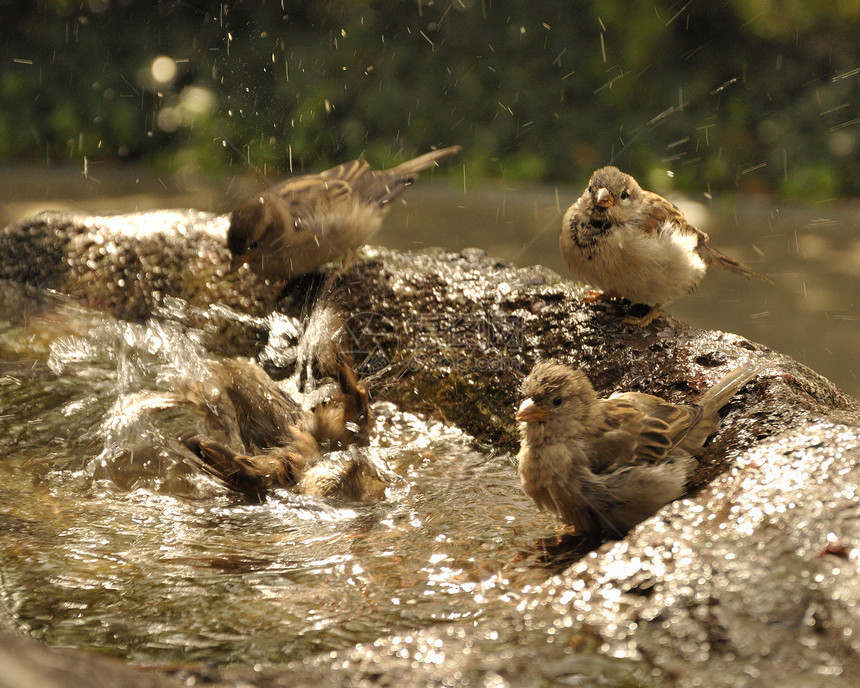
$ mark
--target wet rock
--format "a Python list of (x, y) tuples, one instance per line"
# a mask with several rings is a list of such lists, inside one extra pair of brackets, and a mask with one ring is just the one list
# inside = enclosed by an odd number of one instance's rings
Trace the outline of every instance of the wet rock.
[[(507, 450), (517, 445), (513, 420), (518, 383), (535, 360), (550, 355), (583, 368), (601, 395), (620, 390), (646, 391), (679, 402), (692, 399), (740, 362), (754, 358), (766, 363), (765, 371), (726, 407), (720, 429), (710, 441), (690, 496), (672, 503), (633, 530), (623, 541), (606, 543), (539, 585), (511, 585), (506, 609), (467, 623), (444, 623), (275, 668), (238, 667), (222, 671), (214, 681), (229, 685), (303, 685), (574, 684), (751, 686), (772, 685), (852, 686), (860, 669), (860, 467), (860, 403), (797, 362), (733, 334), (699, 331), (668, 317), (643, 329), (622, 323), (612, 303), (583, 305), (582, 290), (542, 267), (518, 269), (474, 251), (403, 254), (373, 248), (351, 268), (334, 273), (324, 292), (343, 306), (353, 352), (374, 387), (375, 396), (443, 417), (471, 432), (480, 443)], [(215, 303), (216, 288), (188, 288), (180, 280), (171, 282), (172, 295), (203, 305)], [(52, 286), (86, 299), (84, 281), (67, 276)], [(247, 292), (255, 315), (277, 307), (268, 296)], [(119, 315), (141, 317), (148, 304), (143, 307), (113, 308)]]
[(131, 320), (142, 320), (166, 308), (175, 312), (179, 308), (189, 325), (209, 327), (213, 347), (234, 337), (241, 342), (242, 336), (204, 314), (215, 303), (255, 317), (273, 311), (278, 291), (245, 268), (230, 270), (230, 253), (225, 243), (230, 216), (187, 210), (160, 210), (128, 214), (96, 216), (48, 211), (0, 229), (0, 279), (56, 291), (71, 297), (81, 304)]
[(814, 412), (858, 414), (860, 403), (797, 362), (736, 335), (696, 329), (667, 317), (646, 328), (625, 324), (617, 315), (623, 306), (613, 303), (583, 305), (583, 290), (544, 267), (516, 268), (488, 257), (475, 250), (458, 253), (433, 250), (419, 254), (402, 254), (375, 248), (368, 251), (369, 259), (339, 276), (336, 287), (337, 297), (351, 315), (347, 322), (359, 367), (381, 378), (379, 394), (411, 409), (437, 414), (467, 429), (479, 441), (510, 450), (517, 445), (514, 413), (520, 381), (537, 360), (551, 356), (584, 369), (601, 395), (623, 390), (648, 392), (676, 402), (689, 401), (746, 359), (757, 359), (769, 366), (756, 384), (758, 405), (753, 409), (748, 398), (742, 423), (735, 403), (705, 456), (702, 481), (720, 472), (725, 464), (718, 459), (731, 449), (774, 434)]

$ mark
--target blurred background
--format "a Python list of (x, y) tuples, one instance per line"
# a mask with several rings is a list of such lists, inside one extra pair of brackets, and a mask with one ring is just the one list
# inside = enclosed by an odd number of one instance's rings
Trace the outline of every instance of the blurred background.
[(223, 212), (273, 178), (326, 167), (361, 155), (385, 167), (434, 147), (461, 143), (465, 150), (452, 164), (434, 171), (407, 193), (376, 240), (396, 248), (477, 246), (521, 265), (544, 263), (565, 274), (556, 244), (561, 213), (580, 193), (592, 169), (611, 162), (635, 175), (643, 185), (675, 199), (719, 248), (772, 277), (774, 286), (749, 283), (733, 275), (710, 274), (697, 293), (670, 306), (668, 312), (702, 327), (735, 331), (802, 360), (858, 395), (860, 236), (860, 0), (760, 0), (619, 2), (615, 1), (409, 0), (279, 0), (219, 3), (137, 0), (0, 0), (4, 37), (0, 47), (0, 218), (3, 224), (48, 207), (100, 212), (183, 205)]

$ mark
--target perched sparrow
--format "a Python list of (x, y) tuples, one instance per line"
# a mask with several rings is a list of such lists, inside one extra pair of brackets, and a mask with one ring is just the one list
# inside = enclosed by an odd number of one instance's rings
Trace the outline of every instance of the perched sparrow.
[(594, 171), (585, 191), (565, 213), (559, 242), (562, 255), (574, 276), (603, 291), (606, 296), (622, 296), (635, 303), (651, 306), (651, 310), (641, 318), (628, 321), (646, 325), (660, 315), (662, 306), (695, 289), (711, 264), (731, 270), (745, 277), (770, 281), (745, 265), (710, 247), (708, 235), (691, 225), (676, 206), (656, 193), (642, 189), (633, 177), (611, 166)]
[(311, 272), (323, 264), (365, 243), (380, 227), (389, 203), (413, 183), (419, 172), (459, 152), (460, 146), (452, 146), (422, 155), (389, 170), (373, 171), (367, 162), (361, 159), (348, 162), (321, 173), (296, 176), (240, 204), (232, 213), (227, 239), (235, 266), (245, 262), (260, 276), (274, 281), (291, 279)]
[(695, 468), (705, 440), (713, 433), (719, 421), (718, 410), (761, 370), (759, 366), (745, 365), (722, 378), (694, 404), (673, 404), (651, 395), (626, 391), (601, 400), (582, 371), (549, 359), (536, 364), (521, 386), (523, 400), (515, 416), (520, 423), (519, 477), (525, 491), (541, 509), (551, 510), (565, 523), (574, 525), (579, 533), (600, 529), (610, 537), (619, 537), (667, 503), (685, 494), (685, 484)]

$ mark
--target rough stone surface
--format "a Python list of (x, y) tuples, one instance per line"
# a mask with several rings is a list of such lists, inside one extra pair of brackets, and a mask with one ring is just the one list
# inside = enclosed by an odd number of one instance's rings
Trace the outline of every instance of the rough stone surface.
[[(402, 254), (373, 249), (350, 268), (334, 272), (328, 280), (292, 285), (285, 302), (297, 303), (295, 290), (312, 289), (343, 305), (348, 332), (379, 397), (439, 415), (465, 428), (483, 444), (509, 449), (515, 446), (513, 411), (520, 379), (536, 359), (551, 355), (584, 368), (600, 394), (625, 389), (651, 392), (675, 401), (690, 400), (743, 360), (756, 357), (767, 367), (727, 408), (719, 431), (710, 442), (690, 496), (666, 507), (619, 542), (606, 543), (536, 587), (512, 588), (504, 619), (497, 615), (466, 624), (442, 624), (278, 668), (227, 668), (205, 678), (219, 685), (544, 685), (559, 684), (755, 686), (853, 686), (860, 669), (860, 467), (860, 404), (807, 367), (730, 333), (698, 331), (674, 320), (661, 320), (644, 329), (623, 324), (613, 304), (583, 304), (580, 290), (544, 268), (517, 269), (486, 257), (481, 252)], [(99, 305), (73, 277), (52, 283), (42, 283)], [(250, 312), (261, 314), (271, 307), (271, 293), (248, 293)], [(120, 316), (143, 317), (146, 308), (117, 306), (122, 290), (106, 301)], [(199, 307), (214, 302), (215, 290), (188, 288)], [(187, 297), (182, 279), (170, 281), (172, 296)], [(235, 293), (227, 301), (233, 309), (241, 306)], [(6, 278), (26, 279), (7, 270)]]
[(205, 322), (213, 331), (210, 342), (231, 344), (236, 334), (200, 314), (216, 303), (252, 316), (263, 316), (274, 308), (277, 291), (244, 267), (232, 271), (225, 239), (230, 217), (191, 210), (160, 210), (128, 214), (95, 216), (48, 211), (0, 229), (0, 279), (58, 291), (91, 308), (109, 312), (121, 318), (140, 321), (166, 308), (177, 309), (175, 298), (182, 299), (183, 314), (188, 324), (200, 326)]

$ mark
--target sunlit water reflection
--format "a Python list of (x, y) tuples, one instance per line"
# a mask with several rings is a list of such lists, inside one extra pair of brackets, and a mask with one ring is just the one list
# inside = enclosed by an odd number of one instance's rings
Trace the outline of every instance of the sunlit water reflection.
[[(552, 519), (538, 514), (520, 491), (512, 455), (477, 449), (469, 437), (453, 427), (376, 402), (371, 450), (398, 475), (379, 504), (337, 503), (275, 490), (264, 504), (248, 505), (170, 450), (170, 436), (195, 421), (180, 409), (119, 425), (109, 422), (118, 398), (163, 386), (168, 368), (197, 366), (202, 353), (191, 342), (183, 350), (175, 334), (156, 341), (165, 328), (129, 325), (68, 309), (69, 328), (59, 327), (64, 306), (50, 318), (22, 317), (5, 311), (1, 322), (0, 435), (5, 452), (0, 467), (0, 548), (3, 603), (16, 621), (36, 636), (56, 645), (94, 648), (145, 663), (202, 661), (255, 663), (281, 662), (440, 622), (481, 618), (510, 603), (514, 591), (547, 576), (538, 564), (534, 542), (555, 532)], [(116, 451), (123, 443), (158, 446), (160, 450), (142, 462), (122, 461)], [(159, 346), (171, 347), (167, 358)]]

